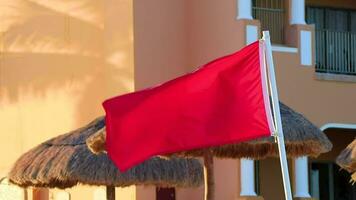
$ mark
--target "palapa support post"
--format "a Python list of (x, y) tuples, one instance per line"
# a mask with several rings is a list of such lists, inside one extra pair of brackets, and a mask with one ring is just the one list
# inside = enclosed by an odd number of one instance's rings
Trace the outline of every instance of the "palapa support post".
[(286, 200), (292, 200), (292, 194), (291, 190), (289, 173), (288, 169), (288, 165), (285, 146), (283, 130), (282, 125), (279, 104), (278, 92), (277, 89), (275, 75), (273, 59), (272, 54), (272, 49), (270, 39), (269, 31), (263, 31), (263, 36), (262, 40), (264, 41), (265, 45), (265, 50), (267, 65), (268, 66), (269, 84), (270, 90), (271, 92), (272, 108), (274, 116), (275, 130), (276, 131), (275, 136), (277, 140), (278, 145), (280, 162), (284, 187), (285, 197)]
[(211, 151), (212, 150), (206, 150), (204, 153), (203, 160), (204, 158), (204, 180), (205, 194), (204, 199), (207, 200), (214, 200), (215, 198), (215, 191), (214, 172), (214, 166), (213, 155)]
[(113, 186), (106, 186), (106, 199), (109, 200), (115, 200), (115, 187)]

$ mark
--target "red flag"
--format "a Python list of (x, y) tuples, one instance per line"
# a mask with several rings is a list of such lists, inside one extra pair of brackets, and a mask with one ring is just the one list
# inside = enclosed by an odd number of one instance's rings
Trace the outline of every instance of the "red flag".
[(122, 172), (152, 156), (225, 144), (250, 140), (271, 135), (272, 129), (269, 106), (269, 99), (265, 85), (265, 69), (262, 64), (261, 47), (258, 41), (235, 53), (215, 60), (205, 65), (192, 73), (177, 78), (152, 88), (108, 99), (103, 104), (106, 114), (107, 147), (108, 155)]

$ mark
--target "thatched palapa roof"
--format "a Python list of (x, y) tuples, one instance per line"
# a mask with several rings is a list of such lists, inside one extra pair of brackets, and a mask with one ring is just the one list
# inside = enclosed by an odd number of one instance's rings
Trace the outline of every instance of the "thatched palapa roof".
[(192, 159), (183, 159), (175, 158), (169, 159), (153, 158), (131, 169), (124, 173), (120, 173), (118, 169), (108, 157), (107, 154), (96, 155), (90, 152), (85, 142), (88, 137), (104, 127), (104, 118), (100, 117), (84, 127), (66, 134), (51, 139), (37, 146), (21, 156), (14, 165), (9, 174), (9, 181), (23, 187), (31, 186), (40, 187), (48, 187), (67, 188), (79, 184), (115, 186), (122, 187), (132, 185), (147, 185), (187, 187), (198, 186), (203, 182), (203, 173), (202, 166), (198, 160)]
[(351, 177), (354, 182), (356, 181), (356, 139), (354, 139), (352, 143), (351, 143), (342, 151), (338, 157), (337, 156), (336, 162), (340, 167), (346, 170), (351, 173), (353, 173)]
[[(280, 102), (280, 109), (285, 142), (286, 148), (287, 156), (293, 158), (303, 156), (309, 156), (316, 157), (322, 153), (329, 152), (332, 148), (332, 143), (322, 131), (303, 116), (284, 104)], [(248, 142), (244, 142), (239, 144), (226, 145), (220, 147), (214, 148), (215, 155), (219, 157), (231, 157), (235, 158), (244, 157), (256, 159), (263, 159), (272, 156), (278, 156), (278, 147), (274, 137), (268, 137)]]
[[(332, 147), (332, 144), (325, 134), (317, 127), (304, 117), (287, 106), (280, 102), (280, 107), (287, 154), (289, 157), (310, 156), (317, 156), (322, 153), (330, 151)], [(267, 138), (262, 138), (257, 140), (226, 145), (210, 148), (214, 155), (215, 156), (223, 158), (244, 158), (261, 159), (272, 156), (278, 156), (278, 146), (274, 141), (275, 137), (269, 137)], [(105, 129), (103, 129), (92, 137), (88, 145), (92, 147), (93, 151), (99, 152), (105, 150)], [(205, 149), (199, 149), (190, 151), (178, 153), (185, 156), (203, 156)]]

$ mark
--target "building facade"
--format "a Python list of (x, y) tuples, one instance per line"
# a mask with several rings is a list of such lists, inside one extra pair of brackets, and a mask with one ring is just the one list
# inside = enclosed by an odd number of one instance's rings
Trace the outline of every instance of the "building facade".
[[(6, 175), (13, 162), (23, 153), (44, 140), (76, 128), (103, 114), (101, 103), (106, 98), (151, 86), (189, 72), (212, 59), (231, 53), (260, 38), (262, 30), (270, 30), (277, 82), (281, 101), (308, 118), (328, 135), (334, 146), (332, 151), (317, 158), (302, 157), (289, 161), (294, 198), (305, 199), (312, 198), (324, 200), (356, 199), (355, 187), (348, 184), (348, 173), (340, 172), (334, 161), (337, 155), (356, 135), (356, 28), (356, 3), (351, 0), (226, 0), (222, 1), (210, 0), (106, 0), (102, 1), (88, 0), (71, 1), (5, 0), (0, 2), (0, 119), (0, 178), (5, 177), (0, 185), (0, 199), (82, 199), (105, 199), (105, 189), (100, 187), (79, 186), (65, 191), (30, 188), (26, 190), (9, 185), (6, 181)], [(270, 158), (263, 161), (222, 159), (215, 159), (216, 199), (261, 199), (270, 200), (283, 199), (283, 188), (278, 159)], [(154, 187), (132, 187), (117, 189), (118, 199), (146, 200), (168, 200), (172, 195), (178, 200), (203, 198), (203, 188), (183, 189), (158, 189)]]

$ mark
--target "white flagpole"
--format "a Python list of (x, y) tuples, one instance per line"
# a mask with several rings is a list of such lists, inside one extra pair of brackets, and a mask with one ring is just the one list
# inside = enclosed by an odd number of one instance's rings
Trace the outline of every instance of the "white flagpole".
[(272, 54), (272, 49), (270, 39), (269, 31), (263, 31), (263, 39), (265, 43), (266, 51), (266, 58), (268, 69), (269, 79), (271, 94), (272, 106), (274, 117), (276, 133), (275, 133), (277, 138), (279, 153), (281, 168), (284, 188), (285, 196), (285, 200), (292, 200), (292, 195), (289, 175), (287, 159), (285, 147), (283, 129), (282, 127), (280, 111), (278, 94), (275, 76), (274, 66)]

